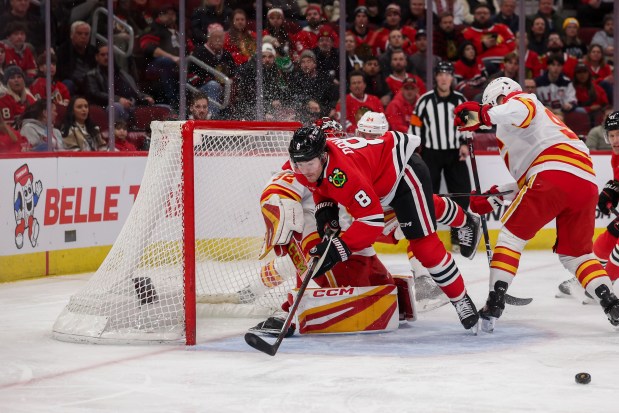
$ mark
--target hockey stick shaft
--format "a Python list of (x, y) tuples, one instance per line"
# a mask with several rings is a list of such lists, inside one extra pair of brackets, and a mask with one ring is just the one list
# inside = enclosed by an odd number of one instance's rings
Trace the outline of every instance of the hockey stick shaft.
[(481, 197), (502, 196), (507, 195), (513, 192), (512, 190), (505, 190), (507, 191), (503, 191), (494, 193), (479, 193), (479, 192), (474, 194), (470, 193), (451, 193), (437, 194), (438, 196), (443, 197), (471, 197), (469, 196)]
[[(481, 194), (481, 188), (473, 144), (473, 138), (469, 136), (467, 140), (469, 148), (469, 153), (476, 192)], [(486, 252), (489, 266), (491, 265), (492, 257), (492, 252), (490, 244), (489, 235), (486, 218), (483, 214), (480, 214), (483, 234), (484, 235)], [(532, 298), (521, 298), (512, 296), (508, 294), (505, 294), (505, 300), (507, 304), (518, 306), (527, 305), (532, 302)]]
[(323, 255), (319, 258), (314, 258), (310, 266), (305, 273), (302, 283), (297, 292), (297, 295), (289, 311), (288, 315), (280, 332), (274, 343), (270, 344), (260, 337), (253, 333), (249, 332), (245, 334), (245, 342), (252, 347), (269, 355), (273, 356), (277, 353), (278, 349), (286, 335), (291, 324), (304, 293), (311, 279), (315, 276), (317, 271), (322, 265), (326, 257), (333, 238), (333, 235), (329, 237), (327, 246)]

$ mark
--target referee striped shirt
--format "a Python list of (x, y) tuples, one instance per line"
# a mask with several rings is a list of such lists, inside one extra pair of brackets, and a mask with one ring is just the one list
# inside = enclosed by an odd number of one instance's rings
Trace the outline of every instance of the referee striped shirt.
[(428, 148), (436, 150), (441, 150), (458, 149), (461, 144), (461, 134), (454, 124), (454, 108), (467, 100), (460, 92), (452, 91), (450, 95), (446, 97), (439, 97), (436, 90), (431, 90), (422, 95), (417, 102), (414, 113), (420, 120), (421, 126), (411, 125), (411, 133), (420, 136), (422, 140), (422, 146)]

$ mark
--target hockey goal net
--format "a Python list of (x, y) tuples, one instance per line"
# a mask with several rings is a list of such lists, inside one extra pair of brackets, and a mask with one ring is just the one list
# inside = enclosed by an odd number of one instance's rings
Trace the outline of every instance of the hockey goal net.
[[(196, 334), (196, 315), (239, 316), (264, 316), (277, 311), (293, 282), (294, 267), (290, 259), (268, 256), (262, 261), (258, 260), (265, 228), (259, 205), (260, 194), (273, 173), (279, 170), (287, 158), (287, 148), (294, 130), (301, 125), (296, 123), (187, 121), (183, 122), (153, 122), (150, 151), (139, 193), (121, 232), (105, 260), (83, 289), (73, 296), (54, 324), (53, 334), (58, 340), (84, 342), (140, 343), (178, 341), (195, 344)], [(266, 262), (276, 263), (280, 273), (290, 278), (274, 280), (264, 275)]]

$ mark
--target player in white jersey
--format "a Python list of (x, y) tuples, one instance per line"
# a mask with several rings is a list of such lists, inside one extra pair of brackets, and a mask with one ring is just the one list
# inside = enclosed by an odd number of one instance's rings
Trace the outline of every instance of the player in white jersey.
[[(497, 125), (496, 132), (500, 153), (509, 171), (520, 189), (512, 203), (501, 218), (504, 225), (500, 231), (490, 267), (490, 292), (485, 306), (480, 312), (482, 330), (492, 331), (505, 306), (505, 293), (517, 272), (521, 254), (527, 242), (549, 221), (556, 219), (557, 239), (554, 249), (564, 267), (576, 277), (587, 292), (600, 303), (612, 325), (619, 325), (619, 301), (612, 291), (612, 284), (604, 268), (592, 253), (592, 243), (595, 209), (598, 197), (594, 171), (588, 149), (569, 128), (538, 100), (534, 94), (523, 93), (519, 84), (508, 78), (502, 77), (489, 83), (483, 94), (482, 104), (475, 102), (466, 102), (455, 108), (456, 124), (464, 131), (474, 131), (483, 126)], [(495, 197), (494, 202), (500, 201), (500, 197)]]

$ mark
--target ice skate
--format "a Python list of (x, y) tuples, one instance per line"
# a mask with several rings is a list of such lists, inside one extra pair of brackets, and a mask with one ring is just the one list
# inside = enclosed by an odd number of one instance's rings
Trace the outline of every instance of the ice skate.
[[(264, 321), (259, 323), (255, 326), (249, 329), (250, 332), (264, 334), (276, 337), (278, 336), (284, 326), (285, 320), (283, 317), (273, 316)], [(288, 329), (285, 338), (287, 338), (293, 335), (296, 328), (295, 324), (291, 324)]]
[[(465, 294), (463, 298), (459, 300), (452, 303), (454, 306), (461, 322), (464, 328), (468, 330), (476, 326), (479, 319), (479, 315), (475, 306), (468, 294)], [(474, 332), (476, 332), (477, 328), (473, 328)]]
[(423, 274), (419, 276), (415, 275), (415, 294), (419, 312), (427, 312), (433, 310), (449, 303), (449, 299), (447, 297), (434, 281), (429, 274)]
[(607, 316), (610, 323), (614, 326), (619, 326), (619, 299), (615, 295), (606, 285), (601, 285), (595, 289), (595, 294), (600, 298), (600, 304), (604, 309), (604, 311)]
[(496, 321), (502, 314), (505, 307), (505, 294), (508, 286), (506, 282), (502, 281), (495, 282), (494, 290), (489, 292), (488, 298), (484, 307), (480, 310), (479, 314), (481, 318), (481, 330), (489, 333), (493, 332)]
[(570, 279), (566, 280), (559, 284), (558, 291), (555, 295), (556, 298), (570, 298), (572, 297), (581, 300), (583, 305), (588, 304), (594, 303), (595, 301), (591, 295), (583, 289), (578, 280), (574, 276)]
[(481, 239), (481, 233), (480, 229), (481, 223), (481, 218), (477, 215), (466, 211), (467, 220), (463, 227), (459, 228), (457, 233), (461, 255), (472, 260), (474, 257)]

